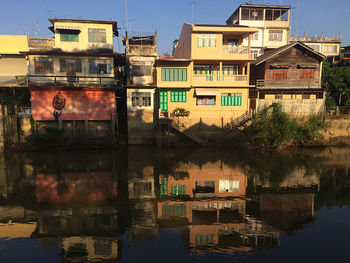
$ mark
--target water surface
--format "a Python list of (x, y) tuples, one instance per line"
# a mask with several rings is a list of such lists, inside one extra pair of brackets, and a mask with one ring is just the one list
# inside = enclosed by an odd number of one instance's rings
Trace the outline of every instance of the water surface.
[(350, 225), (350, 183), (349, 172), (350, 148), (332, 148), (300, 149), (287, 153), (267, 152), (263, 153), (216, 149), (159, 149), (143, 147), (130, 147), (116, 151), (73, 152), (11, 153), (0, 155), (0, 262), (15, 262), (348, 262)]

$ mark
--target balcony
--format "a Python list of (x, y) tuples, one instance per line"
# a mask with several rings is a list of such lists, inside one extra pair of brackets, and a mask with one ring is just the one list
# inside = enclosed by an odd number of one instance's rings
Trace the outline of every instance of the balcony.
[(304, 36), (300, 37), (292, 36), (290, 37), (290, 41), (311, 42), (321, 42), (319, 43), (329, 42), (340, 43), (341, 41), (341, 37), (339, 36), (338, 38), (333, 36), (331, 37), (322, 37), (324, 36), (318, 37), (316, 36), (312, 37), (308, 37)]
[(218, 75), (214, 74), (202, 75), (195, 75), (194, 73), (193, 78), (193, 86), (218, 86), (227, 87), (244, 86), (248, 85), (248, 76), (246, 75)]
[(53, 48), (55, 44), (55, 40), (52, 38), (29, 38), (28, 40), (28, 44), (29, 48), (36, 49), (49, 49)]
[(241, 48), (235, 47), (223, 46), (222, 51), (223, 54), (248, 54), (249, 52), (249, 48)]
[(28, 78), (29, 82), (29, 86), (44, 86), (63, 87), (61, 86), (68, 87), (87, 87), (96, 88), (94, 87), (103, 88), (114, 87), (118, 85), (118, 80), (113, 77), (105, 77), (83, 76), (68, 76), (46, 75), (29, 75)]

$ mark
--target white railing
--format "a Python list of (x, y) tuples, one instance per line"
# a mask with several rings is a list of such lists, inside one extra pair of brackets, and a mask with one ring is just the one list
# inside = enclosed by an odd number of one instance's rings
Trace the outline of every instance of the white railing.
[(247, 48), (243, 48), (233, 47), (223, 46), (222, 52), (224, 53), (222, 54), (247, 54), (249, 53), (249, 49)]
[(210, 74), (212, 75), (193, 75), (193, 80), (196, 81), (203, 81), (210, 82), (214, 81), (225, 82), (244, 82), (248, 80), (247, 75), (216, 75)]
[(291, 36), (290, 39), (290, 41), (307, 41), (312, 42), (310, 41), (317, 42), (341, 42), (341, 38), (339, 37), (316, 37), (318, 36), (313, 37), (309, 37), (303, 36), (299, 37), (295, 36)]

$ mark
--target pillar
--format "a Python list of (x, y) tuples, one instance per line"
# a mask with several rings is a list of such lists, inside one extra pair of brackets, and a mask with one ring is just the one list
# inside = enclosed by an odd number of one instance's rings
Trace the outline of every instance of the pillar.
[(4, 150), (4, 145), (5, 141), (4, 134), (4, 118), (2, 109), (2, 105), (0, 105), (0, 152), (3, 152)]

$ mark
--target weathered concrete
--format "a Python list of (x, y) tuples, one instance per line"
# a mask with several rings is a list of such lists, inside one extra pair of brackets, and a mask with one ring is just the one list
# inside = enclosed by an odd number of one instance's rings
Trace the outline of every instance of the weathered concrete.
[(287, 113), (294, 115), (301, 115), (305, 116), (308, 115), (312, 115), (323, 114), (325, 109), (325, 99), (307, 99), (295, 100), (263, 99), (259, 99), (258, 102), (258, 107), (257, 105), (258, 110), (262, 110), (265, 107), (269, 106), (273, 103), (280, 103), (282, 106), (282, 110)]

